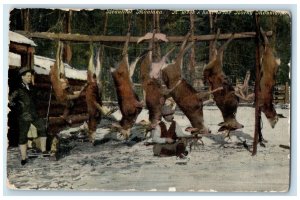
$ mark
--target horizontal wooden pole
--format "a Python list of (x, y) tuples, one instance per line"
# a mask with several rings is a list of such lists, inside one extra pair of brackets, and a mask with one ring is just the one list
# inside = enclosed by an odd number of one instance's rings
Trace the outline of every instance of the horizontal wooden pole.
[[(88, 120), (88, 115), (86, 114), (82, 114), (78, 115), (74, 115), (68, 116), (68, 119), (72, 121), (72, 124), (76, 124), (83, 123), (83, 122)], [(66, 123), (64, 119), (60, 117), (49, 117), (49, 127), (53, 125), (54, 126), (58, 126), (65, 125)]]
[[(50, 83), (37, 82), (39, 83), (35, 83), (35, 87), (38, 89), (45, 91), (50, 91), (51, 86)], [(73, 91), (80, 91), (82, 89), (83, 85), (82, 84), (80, 85), (70, 85), (70, 87), (71, 87)], [(84, 89), (83, 94), (85, 91)], [(83, 95), (82, 93), (81, 97)]]
[[(15, 31), (18, 33), (30, 38), (38, 38), (54, 40), (68, 41), (77, 42), (125, 42), (126, 40), (126, 36), (118, 36), (96, 35), (91, 35), (73, 34), (61, 33), (39, 32), (35, 32)], [(190, 38), (190, 42), (193, 39), (196, 41), (207, 41), (214, 40), (216, 35), (215, 34), (212, 34), (208, 35), (197, 35), (193, 36), (193, 38)], [(250, 38), (254, 38), (257, 34), (255, 32), (243, 32), (239, 33), (235, 33), (234, 39)], [(171, 42), (181, 42), (183, 41), (185, 36), (166, 36), (170, 43)], [(224, 34), (220, 34), (219, 38), (217, 39), (222, 40), (229, 39), (231, 35), (231, 33), (228, 33)], [(129, 43), (130, 42), (136, 43), (141, 36), (133, 36), (130, 39)], [(265, 32), (267, 36), (272, 36), (272, 31)], [(145, 39), (144, 41), (141, 42), (145, 42)]]

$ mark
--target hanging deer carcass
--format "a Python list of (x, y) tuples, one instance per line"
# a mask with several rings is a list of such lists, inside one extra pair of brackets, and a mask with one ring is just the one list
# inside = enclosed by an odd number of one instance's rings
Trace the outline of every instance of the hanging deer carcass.
[(199, 129), (199, 133), (206, 134), (210, 131), (205, 127), (203, 117), (203, 103), (202, 98), (199, 98), (199, 94), (192, 86), (188, 84), (186, 80), (182, 79), (181, 74), (181, 67), (184, 55), (187, 50), (191, 47), (193, 43), (186, 45), (187, 41), (190, 37), (190, 33), (188, 33), (185, 38), (184, 42), (182, 43), (180, 51), (177, 56), (174, 62), (165, 66), (162, 70), (162, 78), (168, 89), (174, 89), (170, 93), (176, 103), (190, 121), (193, 127)]
[(261, 33), (264, 39), (264, 44), (261, 48), (261, 59), (260, 82), (260, 88), (258, 96), (258, 100), (259, 106), (260, 106), (262, 111), (265, 115), (270, 123), (271, 127), (274, 128), (278, 120), (278, 117), (275, 109), (273, 103), (273, 90), (276, 80), (276, 75), (278, 68), (280, 64), (280, 59), (276, 58), (274, 55), (273, 50), (270, 46), (268, 39), (263, 29), (261, 29)]
[(100, 74), (101, 76), (101, 69), (99, 56), (100, 48), (97, 52), (96, 57), (96, 67), (94, 64), (94, 53), (92, 45), (91, 48), (91, 54), (88, 67), (87, 74), (87, 82), (88, 84), (86, 90), (86, 99), (88, 115), (89, 116), (88, 121), (88, 131), (89, 141), (94, 144), (95, 140), (97, 124), (101, 121), (102, 113), (101, 111), (103, 110), (102, 105), (102, 87), (100, 79), (101, 79)]
[[(152, 71), (156, 71), (159, 67), (160, 69), (166, 64), (163, 62), (158, 61), (160, 62), (154, 63), (150, 63), (150, 73), (149, 71), (146, 75), (141, 77), (146, 77), (144, 80), (142, 85), (145, 92), (146, 105), (149, 111), (149, 120), (153, 126), (158, 122), (160, 121), (162, 116), (161, 111), (163, 105), (164, 105), (167, 98), (170, 97), (170, 93), (181, 81), (178, 82), (173, 88), (169, 89), (162, 85), (162, 81), (160, 76), (158, 75), (150, 76), (157, 73)], [(145, 66), (142, 62), (141, 69)], [(170, 52), (170, 51), (165, 55), (167, 56)], [(173, 49), (170, 50), (173, 51)], [(164, 59), (163, 57), (162, 60)]]
[(218, 131), (227, 131), (226, 136), (230, 137), (229, 136), (230, 131), (238, 129), (243, 128), (243, 125), (239, 123), (236, 119), (236, 115), (239, 99), (235, 94), (234, 88), (228, 80), (222, 69), (223, 65), (223, 57), (224, 51), (228, 44), (233, 40), (234, 34), (218, 49), (216, 49), (216, 42), (218, 35), (216, 38), (214, 45), (213, 55), (211, 61), (205, 66), (203, 70), (203, 74), (204, 80), (208, 82), (212, 89), (213, 90), (220, 87), (224, 88), (214, 93), (213, 98), (221, 112), (223, 117), (224, 121), (219, 124), (221, 126)]
[(140, 102), (138, 96), (134, 91), (130, 76), (128, 59), (128, 55), (127, 51), (130, 34), (128, 32), (127, 39), (125, 45), (123, 49), (122, 59), (115, 69), (111, 68), (111, 71), (115, 86), (117, 94), (118, 103), (122, 114), (122, 118), (120, 122), (121, 129), (120, 130), (121, 134), (126, 138), (128, 138), (130, 134), (130, 130), (135, 122), (136, 119), (143, 107), (143, 102)]
[(167, 61), (169, 56), (175, 49), (175, 47), (171, 48), (158, 62), (152, 62), (150, 72), (150, 78), (161, 79), (161, 69), (165, 66), (167, 65)]
[(72, 101), (78, 98), (86, 87), (86, 85), (82, 87), (80, 91), (72, 91), (70, 87), (67, 79), (65, 75), (65, 69), (64, 64), (62, 60), (63, 48), (63, 43), (59, 41), (56, 55), (56, 59), (54, 63), (51, 67), (49, 74), (52, 87), (57, 101), (62, 104), (66, 106), (61, 117), (67, 121), (69, 123), (73, 123), (69, 120), (67, 120), (68, 115), (73, 104)]
[(54, 65), (51, 66), (50, 73), (49, 72), (51, 82), (54, 92), (56, 99), (60, 102), (66, 102), (67, 100), (67, 93), (65, 89), (66, 89), (68, 84), (68, 80), (65, 77), (64, 62), (63, 64), (62, 57), (63, 43), (59, 41), (58, 44), (56, 55), (56, 59)]
[[(156, 37), (155, 29), (152, 35), (151, 33), (152, 38), (146, 38), (151, 39), (149, 43), (149, 48), (141, 63), (141, 78), (142, 86), (144, 93), (144, 97), (146, 102), (146, 106), (149, 111), (149, 120), (153, 128), (160, 121), (162, 116), (161, 111), (163, 105), (164, 105), (167, 94), (168, 95), (169, 91), (161, 85), (161, 82), (159, 74), (161, 69), (164, 65), (166, 61), (167, 56), (174, 50), (174, 48), (169, 51), (159, 62), (152, 62), (153, 42)], [(147, 33), (148, 37), (151, 34)]]

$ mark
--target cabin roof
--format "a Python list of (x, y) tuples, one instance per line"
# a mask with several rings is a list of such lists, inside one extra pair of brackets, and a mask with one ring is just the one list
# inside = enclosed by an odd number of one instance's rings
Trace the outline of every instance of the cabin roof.
[[(49, 75), (51, 65), (54, 65), (55, 60), (50, 58), (37, 55), (34, 55), (34, 69), (37, 74), (48, 75)], [(65, 68), (66, 77), (69, 78), (81, 80), (87, 80), (87, 70), (80, 70), (76, 69), (65, 63), (64, 62)], [(14, 54), (16, 53), (9, 52), (9, 64), (10, 66), (19, 67), (21, 66), (21, 56), (18, 54)]]
[(24, 44), (32, 46), (38, 46), (34, 43), (35, 42), (22, 35), (12, 31), (9, 31), (9, 39), (12, 43), (13, 42), (21, 44)]
[[(50, 70), (50, 66), (54, 65), (55, 60), (53, 59), (37, 55), (35, 55), (34, 58), (34, 69), (37, 74), (40, 74), (49, 75)], [(65, 74), (67, 78), (77, 79), (82, 80), (87, 80), (87, 70), (80, 70), (76, 69), (65, 63), (64, 62), (65, 70)]]

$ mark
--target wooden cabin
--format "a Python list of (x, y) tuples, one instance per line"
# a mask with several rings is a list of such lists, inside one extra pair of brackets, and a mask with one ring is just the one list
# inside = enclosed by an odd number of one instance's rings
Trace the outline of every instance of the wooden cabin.
[[(68, 124), (60, 117), (62, 114), (65, 106), (56, 101), (55, 96), (51, 88), (51, 84), (49, 76), (50, 66), (54, 64), (55, 60), (53, 59), (41, 56), (35, 55), (35, 48), (36, 44), (31, 40), (19, 34), (10, 31), (9, 36), (10, 42), (9, 51), (9, 66), (8, 79), (9, 95), (13, 93), (18, 87), (21, 82), (21, 80), (18, 74), (20, 68), (27, 66), (35, 70), (34, 78), (35, 86), (37, 89), (37, 110), (39, 117), (47, 119), (48, 117), (48, 134), (56, 134), (63, 129), (81, 124), (88, 119), (87, 113), (87, 109), (85, 101), (85, 92), (83, 92), (81, 97), (74, 101), (74, 110), (73, 108), (70, 114), (70, 118), (72, 119), (72, 125)], [(9, 105), (10, 111), (8, 114), (8, 136), (9, 146), (17, 146), (18, 144), (19, 129), (18, 124), (18, 120), (17, 105)], [(78, 70), (73, 68), (67, 64), (65, 64), (66, 75), (73, 90), (78, 90), (86, 83), (87, 75), (87, 70)]]

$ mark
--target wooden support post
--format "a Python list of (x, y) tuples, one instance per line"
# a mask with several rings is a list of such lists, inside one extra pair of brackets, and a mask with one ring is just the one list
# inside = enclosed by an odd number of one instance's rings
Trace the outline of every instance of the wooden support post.
[(259, 16), (255, 11), (253, 14), (256, 26), (256, 36), (255, 40), (256, 44), (256, 70), (255, 89), (255, 125), (254, 136), (253, 145), (252, 156), (256, 155), (257, 151), (257, 146), (259, 137), (261, 134), (261, 110), (258, 101), (259, 92), (260, 88), (259, 89), (260, 77), (260, 68), (261, 70), (260, 61), (260, 41), (259, 37), (260, 33), (259, 22)]
[(19, 53), (21, 56), (21, 67), (26, 67), (33, 68), (34, 60), (34, 51), (33, 47), (27, 47), (27, 51), (24, 53)]
[(28, 59), (28, 65), (32, 70), (34, 66), (34, 55), (35, 51), (34, 47), (28, 47), (28, 51), (27, 55)]
[(28, 67), (28, 55), (26, 52), (25, 54), (21, 54), (21, 67)]

